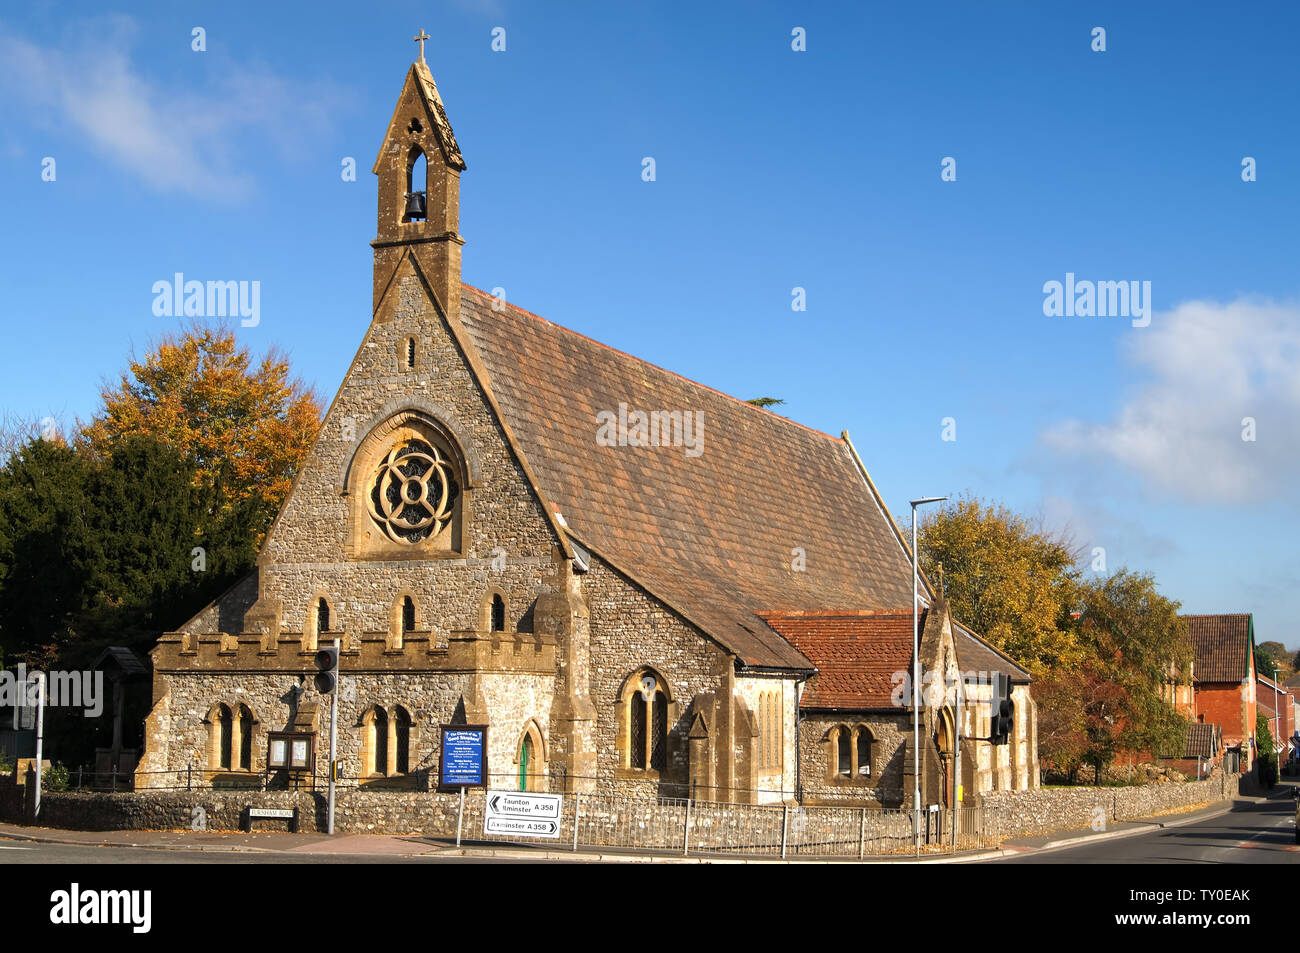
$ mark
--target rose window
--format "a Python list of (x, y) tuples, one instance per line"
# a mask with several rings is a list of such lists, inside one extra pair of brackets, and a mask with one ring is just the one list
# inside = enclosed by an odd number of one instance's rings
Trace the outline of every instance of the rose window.
[(369, 499), (370, 515), (394, 542), (412, 544), (437, 535), (451, 522), (458, 489), (452, 474), (452, 464), (439, 449), (419, 440), (412, 440), (393, 448), (378, 465)]

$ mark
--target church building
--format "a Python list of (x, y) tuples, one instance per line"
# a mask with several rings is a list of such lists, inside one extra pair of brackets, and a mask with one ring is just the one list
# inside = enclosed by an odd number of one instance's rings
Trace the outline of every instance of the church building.
[(287, 785), (294, 772), (280, 762), (284, 739), (308, 739), (315, 776), (325, 774), (331, 704), (312, 685), (317, 647), (340, 641), (337, 741), (342, 781), (368, 788), (434, 789), (441, 724), (486, 724), (492, 787), (760, 803), (907, 804), (919, 762), (925, 804), (949, 804), (957, 793), (1038, 787), (1035, 714), (1027, 672), (952, 619), (940, 589), (923, 580), (922, 666), (968, 691), (925, 693), (919, 759), (913, 743), (911, 695), (897, 685), (912, 663), (912, 575), (908, 547), (849, 439), (819, 432), (598, 343), (462, 282), (459, 183), (466, 164), (423, 53), (408, 72), (373, 168), (378, 180), (372, 318), (291, 491), (268, 533), (254, 572), (158, 643), (152, 653), (153, 695), (135, 787), (191, 766), (206, 786)]

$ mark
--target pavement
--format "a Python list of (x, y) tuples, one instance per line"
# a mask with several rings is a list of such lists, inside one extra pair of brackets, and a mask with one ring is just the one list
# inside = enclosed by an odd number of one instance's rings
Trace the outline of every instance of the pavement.
[[(121, 847), (210, 852), (280, 853), (367, 857), (447, 859), (463, 858), (480, 860), (648, 863), (860, 863), (857, 859), (800, 857), (787, 859), (743, 856), (692, 856), (587, 848), (575, 852), (550, 846), (510, 844), (466, 843), (459, 847), (447, 839), (414, 835), (345, 834), (332, 836), (318, 833), (187, 831), (77, 831), (0, 823), (0, 839), (88, 847)], [(1196, 823), (1232, 810), (1234, 801), (1226, 801), (1197, 810), (1109, 824), (1104, 831), (1078, 830), (1004, 840), (999, 848), (926, 856), (868, 856), (867, 863), (960, 863), (1046, 852)], [(1236, 802), (1258, 803), (1291, 795), (1289, 787), (1265, 797), (1238, 796)]]

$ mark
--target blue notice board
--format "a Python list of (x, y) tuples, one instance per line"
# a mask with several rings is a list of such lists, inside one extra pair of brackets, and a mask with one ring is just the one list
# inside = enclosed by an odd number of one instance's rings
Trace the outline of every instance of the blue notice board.
[(478, 787), (487, 786), (487, 725), (441, 725), (441, 749), (439, 773), (439, 788)]

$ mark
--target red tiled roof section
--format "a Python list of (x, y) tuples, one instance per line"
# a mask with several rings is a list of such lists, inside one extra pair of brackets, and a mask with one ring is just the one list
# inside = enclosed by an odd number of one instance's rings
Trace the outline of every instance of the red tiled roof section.
[[(750, 666), (807, 669), (809, 661), (755, 616), (761, 610), (838, 608), (847, 605), (880, 610), (910, 604), (910, 565), (886, 517), (857, 467), (846, 443), (617, 351), (510, 305), (494, 312), (492, 297), (465, 285), (460, 318), (488, 373), (497, 401), (537, 479), (578, 540), (667, 603)], [(598, 411), (618, 413), (620, 402), (633, 411), (692, 411), (703, 419), (701, 454), (688, 457), (683, 446), (635, 447), (597, 445)], [(806, 551), (806, 571), (791, 570), (796, 546)]]
[(1251, 642), (1251, 615), (1247, 613), (1210, 615), (1186, 615), (1182, 617), (1187, 623), (1194, 654), (1194, 676), (1198, 682), (1240, 682), (1247, 677), (1247, 664)]
[(913, 639), (913, 620), (910, 611), (870, 612), (809, 612), (763, 613), (767, 622), (816, 665), (818, 673), (809, 680), (801, 701), (802, 708), (851, 709), (887, 709), (893, 707), (894, 673), (907, 670), (911, 663)]

